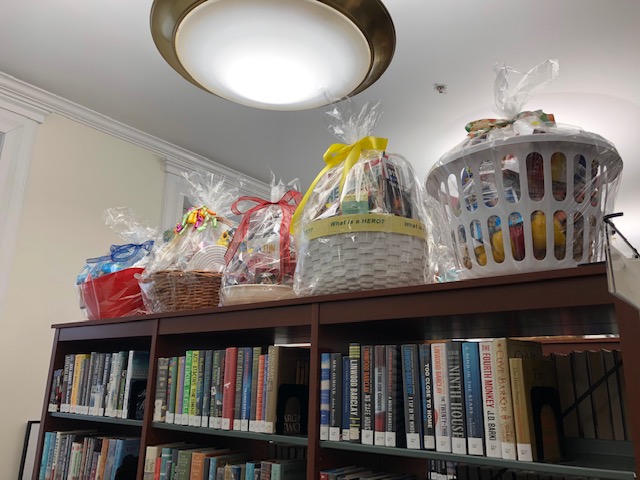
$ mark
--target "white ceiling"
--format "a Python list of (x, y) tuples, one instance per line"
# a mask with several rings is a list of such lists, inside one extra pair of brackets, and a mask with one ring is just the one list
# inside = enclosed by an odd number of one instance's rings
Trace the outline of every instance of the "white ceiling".
[[(613, 141), (626, 164), (617, 209), (626, 213), (619, 227), (640, 245), (640, 216), (635, 189), (640, 182), (640, 141), (640, 2), (636, 0), (539, 0), (535, 2), (492, 0), (477, 2), (457, 0), (384, 0), (397, 28), (397, 49), (391, 66), (377, 83), (355, 98), (359, 104), (380, 98), (384, 113), (374, 134), (389, 138), (389, 149), (407, 156), (422, 179), (435, 161), (464, 137), (464, 125), (471, 120), (493, 115), (493, 63), (505, 62), (523, 71), (550, 57), (560, 61), (560, 75), (544, 92), (534, 97), (528, 106), (554, 113), (559, 122), (582, 126)], [(268, 182), (270, 168), (279, 176), (300, 178), (305, 188), (323, 166), (322, 154), (334, 139), (325, 127), (321, 109), (298, 112), (269, 112), (236, 105), (209, 94), (186, 82), (164, 62), (154, 45), (149, 31), (149, 14), (152, 0), (2, 0), (0, 7), (0, 71), (247, 174)], [(447, 94), (441, 96), (433, 89), (434, 82), (447, 84)]]

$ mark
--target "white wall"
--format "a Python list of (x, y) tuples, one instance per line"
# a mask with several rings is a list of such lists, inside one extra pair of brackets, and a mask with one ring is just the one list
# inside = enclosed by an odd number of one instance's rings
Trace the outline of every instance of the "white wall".
[(82, 319), (73, 285), (85, 258), (106, 253), (111, 243), (119, 240), (101, 220), (103, 209), (114, 206), (129, 206), (156, 226), (161, 219), (164, 173), (158, 157), (151, 152), (52, 113), (39, 128), (27, 180), (15, 254), (4, 304), (0, 313), (0, 460), (3, 479), (17, 478), (26, 421), (40, 418), (53, 338), (52, 324)]

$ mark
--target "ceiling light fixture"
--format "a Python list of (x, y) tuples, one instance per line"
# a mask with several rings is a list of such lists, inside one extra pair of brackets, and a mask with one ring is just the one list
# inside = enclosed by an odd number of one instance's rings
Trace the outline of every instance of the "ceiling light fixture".
[(193, 84), (220, 97), (251, 107), (274, 110), (301, 110), (326, 105), (331, 100), (352, 96), (364, 90), (376, 81), (390, 64), (395, 48), (395, 31), (390, 15), (380, 0), (355, 1), (351, 0), (154, 0), (151, 12), (151, 30), (153, 39), (159, 51), (172, 68)]

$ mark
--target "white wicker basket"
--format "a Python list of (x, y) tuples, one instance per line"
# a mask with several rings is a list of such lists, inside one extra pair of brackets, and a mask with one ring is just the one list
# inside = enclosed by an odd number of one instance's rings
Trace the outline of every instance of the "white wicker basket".
[[(314, 295), (340, 293), (414, 285), (425, 283), (425, 270), (427, 250), (424, 234), (424, 225), (419, 222), (389, 215), (367, 214), (369, 215), (347, 215), (332, 218), (347, 222), (349, 218), (385, 219), (394, 221), (394, 223), (405, 222), (419, 228), (420, 235), (415, 235), (390, 231), (366, 231), (353, 229), (347, 232), (320, 236), (313, 238), (306, 238), (301, 248), (296, 275), (296, 291), (301, 294)], [(317, 224), (326, 220), (311, 222)]]
[[(535, 134), (510, 138), (467, 148), (461, 154), (445, 157), (430, 172), (426, 184), (428, 193), (440, 202), (444, 226), (448, 230), (456, 256), (462, 268), (462, 277), (467, 278), (572, 267), (582, 263), (603, 260), (604, 233), (602, 227), (602, 215), (612, 207), (622, 168), (622, 161), (614, 146), (601, 137), (586, 132), (573, 135)], [(504, 253), (497, 251), (490, 239), (496, 220), (504, 231), (519, 214), (524, 235), (524, 249), (506, 240), (518, 234), (504, 235), (503, 243), (496, 241), (499, 250), (501, 243)], [(538, 248), (534, 249), (532, 219), (544, 212), (544, 223), (537, 217), (535, 226)], [(553, 225), (556, 214), (558, 219), (566, 218), (561, 235), (557, 233), (560, 225)], [(519, 195), (514, 193), (515, 178), (519, 184)], [(505, 175), (504, 162), (512, 165)], [(558, 236), (554, 239), (554, 228)]]

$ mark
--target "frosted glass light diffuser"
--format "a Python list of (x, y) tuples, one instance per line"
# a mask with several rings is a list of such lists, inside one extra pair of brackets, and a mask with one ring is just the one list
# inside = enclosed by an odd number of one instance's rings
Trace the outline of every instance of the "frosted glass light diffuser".
[(336, 10), (316, 0), (210, 0), (195, 7), (179, 23), (175, 36), (175, 49), (178, 59), (186, 71), (204, 88), (221, 97), (252, 107), (279, 110), (296, 110), (312, 108), (328, 103), (326, 97), (340, 98), (352, 93), (363, 81), (371, 68), (372, 56), (367, 39), (353, 22)]

